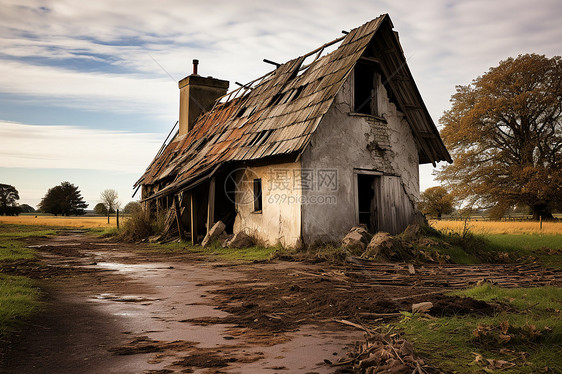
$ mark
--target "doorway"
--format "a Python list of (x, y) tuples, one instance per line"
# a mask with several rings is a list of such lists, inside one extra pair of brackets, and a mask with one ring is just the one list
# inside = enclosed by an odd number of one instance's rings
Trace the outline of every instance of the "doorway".
[(376, 233), (379, 228), (378, 216), (380, 176), (371, 174), (361, 174), (357, 173), (357, 200), (358, 220), (359, 224), (364, 224), (370, 233)]

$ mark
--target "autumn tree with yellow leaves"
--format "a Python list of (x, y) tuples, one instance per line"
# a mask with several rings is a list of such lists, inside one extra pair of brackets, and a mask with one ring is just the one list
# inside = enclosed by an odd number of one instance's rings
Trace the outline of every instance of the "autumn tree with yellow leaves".
[(562, 207), (562, 63), (560, 55), (548, 58), (543, 55), (526, 54), (504, 60), (467, 86), (457, 86), (456, 93), (451, 97), (452, 107), (440, 118), (440, 123), (444, 126), (441, 135), (452, 156), (454, 162), (438, 171), (438, 179), (443, 182), (457, 198), (482, 207), (492, 207), (497, 210), (504, 210), (516, 204), (526, 204), (532, 210), (534, 218), (552, 218), (552, 211)]

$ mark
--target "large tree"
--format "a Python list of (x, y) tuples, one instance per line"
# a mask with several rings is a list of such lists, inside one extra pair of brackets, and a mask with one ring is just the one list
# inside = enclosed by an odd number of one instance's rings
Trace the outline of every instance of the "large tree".
[(14, 186), (5, 184), (0, 184), (0, 215), (17, 215), (20, 211), (15, 200), (19, 200), (19, 194), (17, 190)]
[(454, 160), (454, 164), (446, 166), (438, 172), (438, 179), (448, 184), (455, 195), (469, 203), (485, 207), (509, 207), (521, 202), (530, 207), (535, 218), (552, 218), (552, 210), (562, 206), (562, 63), (560, 55), (550, 58), (541, 55), (527, 54), (504, 60), (467, 86), (457, 86), (456, 93), (451, 97), (452, 106), (439, 121), (444, 126), (441, 135)]
[(441, 219), (442, 215), (452, 213), (454, 209), (454, 200), (452, 195), (448, 193), (444, 187), (438, 186), (428, 188), (421, 194), (418, 206), (419, 210), (426, 215), (432, 216)]
[(78, 187), (68, 182), (62, 182), (61, 184), (50, 189), (43, 198), (39, 205), (39, 210), (46, 213), (66, 215), (81, 215), (86, 214), (84, 210), (89, 205), (84, 202)]

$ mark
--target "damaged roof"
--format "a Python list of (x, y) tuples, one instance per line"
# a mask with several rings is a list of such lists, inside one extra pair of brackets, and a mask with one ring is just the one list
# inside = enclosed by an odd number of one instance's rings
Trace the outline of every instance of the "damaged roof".
[[(319, 123), (330, 107), (338, 91), (361, 57), (380, 64), (391, 99), (405, 116), (414, 134), (421, 163), (445, 161), (452, 161), (427, 110), (410, 72), (389, 16), (384, 14), (341, 37), (305, 55), (282, 64), (273, 71), (231, 92), (218, 100), (212, 109), (198, 117), (189, 133), (185, 135), (178, 135), (156, 156), (135, 186), (145, 185), (166, 186), (147, 198), (167, 195), (188, 188), (215, 171), (227, 162), (256, 160), (272, 156), (300, 154), (304, 151)], [(339, 42), (339, 47), (329, 54), (323, 55), (324, 50)]]

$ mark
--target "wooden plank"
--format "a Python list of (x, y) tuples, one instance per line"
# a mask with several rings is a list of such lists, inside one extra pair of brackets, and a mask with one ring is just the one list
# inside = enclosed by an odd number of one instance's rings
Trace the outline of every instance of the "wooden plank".
[(180, 240), (184, 241), (184, 236), (183, 227), (181, 221), (181, 216), (179, 204), (177, 195), (175, 195), (174, 198), (174, 204), (176, 220)]
[(209, 187), (209, 191), (207, 215), (207, 233), (208, 233), (214, 224), (214, 220), (215, 198), (215, 177), (212, 177), (210, 181)]
[(196, 245), (198, 241), (197, 234), (198, 230), (197, 223), (197, 203), (194, 195), (195, 195), (193, 190), (190, 195), (191, 209), (191, 240), (193, 245)]

